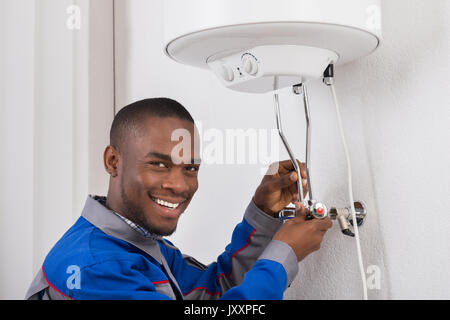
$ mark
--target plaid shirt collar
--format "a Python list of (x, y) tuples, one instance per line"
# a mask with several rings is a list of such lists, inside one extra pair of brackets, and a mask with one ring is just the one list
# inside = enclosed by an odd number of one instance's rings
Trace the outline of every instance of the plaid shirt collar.
[[(162, 240), (162, 236), (156, 235), (150, 232), (141, 226), (128, 219), (124, 217), (118, 213), (110, 209), (108, 210), (110, 210), (120, 218), (133, 229), (145, 237), (148, 238), (155, 240), (155, 241)], [(93, 196), (93, 199), (96, 200), (104, 206), (106, 207), (106, 197), (97, 196)]]

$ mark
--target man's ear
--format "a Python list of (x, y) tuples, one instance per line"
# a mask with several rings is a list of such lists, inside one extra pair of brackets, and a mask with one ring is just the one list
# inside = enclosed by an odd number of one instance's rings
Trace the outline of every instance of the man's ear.
[(118, 164), (120, 159), (120, 155), (118, 151), (112, 146), (108, 145), (105, 150), (104, 153), (104, 163), (105, 169), (111, 177), (117, 177), (118, 173)]

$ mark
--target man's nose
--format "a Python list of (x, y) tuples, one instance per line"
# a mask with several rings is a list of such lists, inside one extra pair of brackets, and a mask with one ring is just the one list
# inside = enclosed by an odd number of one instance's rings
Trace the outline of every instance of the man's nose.
[(171, 169), (165, 179), (162, 186), (165, 189), (172, 189), (175, 193), (180, 194), (189, 190), (189, 186), (183, 173), (183, 168), (171, 168)]

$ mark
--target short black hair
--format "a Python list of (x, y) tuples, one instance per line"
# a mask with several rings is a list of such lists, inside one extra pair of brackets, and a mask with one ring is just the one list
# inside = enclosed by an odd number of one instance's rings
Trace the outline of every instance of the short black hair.
[(160, 117), (164, 118), (169, 117), (175, 117), (182, 120), (186, 120), (195, 123), (192, 117), (185, 107), (176, 101), (168, 98), (151, 98), (135, 102), (126, 106), (119, 111), (114, 118), (110, 132), (110, 145), (117, 149), (119, 151), (124, 143), (131, 134), (137, 135), (142, 128), (143, 121), (150, 117)]

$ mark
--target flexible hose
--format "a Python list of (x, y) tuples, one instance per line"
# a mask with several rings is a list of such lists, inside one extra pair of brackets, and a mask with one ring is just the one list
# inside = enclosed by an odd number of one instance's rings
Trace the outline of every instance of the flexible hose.
[(347, 144), (345, 138), (338, 101), (335, 90), (334, 85), (330, 84), (331, 89), (336, 109), (338, 123), (346, 157), (348, 178), (348, 188), (350, 204), (355, 237), (358, 257), (360, 271), (362, 280), (363, 288), (363, 296), (364, 300), (368, 300), (367, 287), (365, 272), (361, 251), (360, 241), (358, 228), (356, 216), (356, 211), (354, 205), (353, 195), (351, 166), (349, 154)]

